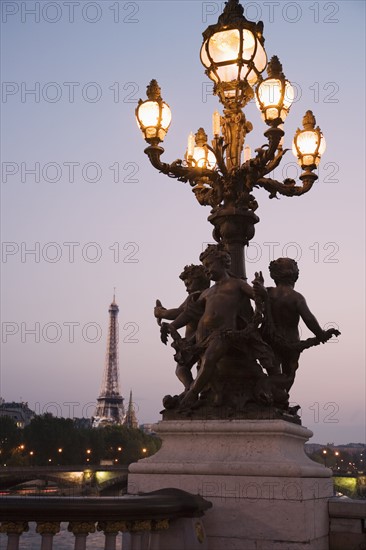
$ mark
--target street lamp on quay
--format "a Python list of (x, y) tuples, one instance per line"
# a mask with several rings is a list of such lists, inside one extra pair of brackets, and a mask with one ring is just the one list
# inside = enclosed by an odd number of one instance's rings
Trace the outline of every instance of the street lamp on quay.
[(335, 454), (334, 452), (336, 459), (336, 466), (335, 464), (337, 471), (339, 468), (338, 463), (339, 455), (340, 455), (339, 451), (335, 451)]
[(58, 465), (62, 464), (62, 458), (63, 448), (59, 447), (57, 451), (58, 451), (58, 455), (57, 464)]
[[(149, 145), (145, 150), (152, 165), (161, 172), (182, 182), (189, 182), (200, 205), (210, 205), (212, 209), (208, 219), (214, 226), (213, 236), (231, 255), (231, 270), (237, 276), (246, 278), (244, 259), (244, 248), (254, 236), (254, 226), (260, 220), (254, 211), (259, 207), (252, 192), (256, 188), (264, 188), (273, 199), (278, 194), (288, 196), (299, 196), (309, 191), (317, 178), (316, 169), (325, 150), (325, 140), (311, 111), (307, 111), (303, 119), (303, 128), (296, 131), (292, 149), (303, 171), (300, 177), (300, 184), (288, 178), (281, 182), (269, 177), (288, 150), (282, 147), (284, 132), (282, 128), (294, 98), (294, 89), (285, 77), (279, 58), (275, 55), (268, 61), (264, 45), (263, 24), (248, 21), (238, 0), (228, 0), (217, 24), (211, 25), (204, 31), (200, 57), (207, 76), (214, 82), (214, 92), (223, 106), (223, 115), (215, 112), (213, 116), (213, 138), (210, 144), (205, 130), (200, 128), (194, 136), (191, 132), (188, 138), (188, 145), (184, 160), (179, 159), (169, 164), (161, 161), (164, 150), (160, 145), (167, 133), (171, 122), (171, 112), (168, 104), (163, 101), (160, 88), (156, 80), (152, 80), (147, 88), (147, 101), (140, 100), (136, 112), (137, 121), (145, 140)], [(253, 97), (268, 128), (264, 134), (268, 142), (255, 150), (255, 154), (252, 158), (248, 147), (244, 148), (246, 136), (254, 126), (246, 119), (243, 109)], [(267, 78), (262, 77), (266, 68)]]
[(34, 455), (35, 455), (34, 451), (30, 450), (32, 451), (29, 451), (30, 461), (30, 465), (33, 466), (34, 464)]

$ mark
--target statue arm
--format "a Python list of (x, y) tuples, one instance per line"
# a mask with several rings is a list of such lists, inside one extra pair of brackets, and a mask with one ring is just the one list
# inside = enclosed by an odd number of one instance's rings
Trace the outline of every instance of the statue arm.
[(195, 318), (194, 317), (189, 311), (184, 311), (176, 318), (175, 319), (171, 324), (170, 322), (170, 327), (173, 329), (177, 330), (185, 326), (191, 321)]
[(325, 337), (325, 333), (319, 324), (316, 318), (312, 313), (308, 307), (305, 299), (300, 293), (299, 295), (298, 306), (298, 310), (301, 317), (304, 322), (308, 328), (319, 340), (324, 341)]
[(253, 288), (248, 283), (243, 281), (242, 288), (242, 293), (247, 297), (248, 297), (253, 300), (255, 299), (255, 296)]
[(198, 321), (202, 315), (204, 311), (205, 305), (205, 300), (201, 298), (196, 301), (188, 300), (187, 307), (183, 308), (181, 313), (175, 319), (170, 325), (174, 329), (176, 330), (185, 326), (192, 321)]
[(162, 310), (158, 309), (154, 310), (155, 317), (162, 319), (173, 320), (174, 320), (181, 314), (183, 310), (182, 307), (178, 307), (180, 308), (166, 309)]
[(170, 320), (174, 320), (184, 311), (184, 307), (186, 303), (187, 300), (184, 302), (177, 308), (166, 309), (166, 308), (162, 306), (161, 302), (157, 299), (156, 304), (156, 305), (154, 309), (154, 315), (158, 320), (165, 319)]
[(254, 299), (258, 301), (261, 301), (267, 304), (269, 300), (267, 288), (264, 285), (264, 279), (261, 271), (257, 272), (255, 272), (255, 277), (253, 281), (252, 280), (253, 287), (252, 287), (254, 295)]

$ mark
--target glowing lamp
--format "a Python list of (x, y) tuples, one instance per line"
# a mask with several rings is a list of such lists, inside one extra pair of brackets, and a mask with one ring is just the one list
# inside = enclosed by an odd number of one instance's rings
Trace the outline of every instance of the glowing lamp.
[(294, 98), (294, 90), (291, 84), (285, 77), (282, 71), (282, 66), (277, 56), (273, 56), (268, 64), (267, 68), (268, 78), (262, 81), (257, 88), (255, 97), (257, 106), (262, 113), (262, 119), (270, 126), (277, 126), (285, 121)]
[(191, 132), (188, 138), (188, 146), (186, 155), (186, 159), (189, 165), (192, 166), (201, 168), (214, 169), (216, 164), (216, 158), (214, 154), (207, 146), (207, 135), (202, 127), (200, 128), (194, 136)]
[(148, 100), (143, 101), (140, 99), (135, 112), (138, 126), (140, 127), (144, 138), (150, 145), (155, 145), (163, 141), (171, 123), (171, 111), (169, 106), (161, 99), (161, 91), (156, 80), (152, 80), (147, 88), (147, 94)]
[(313, 111), (307, 111), (303, 119), (303, 130), (297, 129), (294, 139), (292, 147), (293, 154), (298, 158), (298, 162), (303, 170), (314, 170), (319, 164), (321, 158), (326, 148), (326, 144), (325, 139), (319, 127), (315, 128), (316, 120), (312, 112)]
[(200, 51), (201, 62), (205, 66), (207, 75), (215, 84), (215, 91), (219, 96), (222, 102), (233, 99), (242, 104), (251, 99), (248, 89), (256, 84), (267, 63), (266, 53), (263, 46), (264, 40), (262, 35), (263, 27), (263, 22), (254, 23), (247, 20), (243, 14), (243, 8), (237, 0), (228, 1), (225, 8), (216, 25), (209, 26), (203, 34), (204, 40)]

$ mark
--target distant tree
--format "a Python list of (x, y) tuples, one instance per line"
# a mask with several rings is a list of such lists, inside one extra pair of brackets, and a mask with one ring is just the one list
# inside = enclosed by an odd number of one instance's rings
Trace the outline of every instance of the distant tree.
[(7, 416), (0, 416), (0, 456), (1, 464), (6, 464), (13, 453), (13, 450), (21, 445), (22, 441), (22, 434), (20, 429), (16, 425), (15, 421), (11, 417)]
[[(335, 471), (344, 473), (348, 472), (352, 472), (356, 469), (352, 464), (354, 460), (352, 456), (348, 452), (344, 451), (338, 451), (337, 448), (331, 448), (326, 446), (312, 453), (309, 457), (314, 461), (327, 466)], [(322, 452), (326, 450), (326, 453)], [(338, 455), (335, 453), (338, 452)]]
[(119, 464), (129, 464), (145, 456), (149, 456), (155, 453), (161, 445), (160, 441), (155, 437), (150, 436), (141, 431), (140, 429), (128, 428), (124, 426), (119, 426), (111, 425), (96, 431), (104, 431), (104, 436), (105, 452), (103, 458)]
[(30, 462), (39, 465), (56, 465), (60, 463), (68, 464), (73, 463), (73, 456), (75, 452), (75, 444), (77, 444), (77, 436), (72, 419), (58, 418), (47, 412), (46, 414), (35, 417), (28, 426), (24, 427), (24, 439)]

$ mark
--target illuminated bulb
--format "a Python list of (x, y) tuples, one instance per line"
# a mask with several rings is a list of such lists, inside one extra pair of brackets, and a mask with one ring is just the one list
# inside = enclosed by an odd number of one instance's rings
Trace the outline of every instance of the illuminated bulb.
[(250, 146), (246, 145), (244, 149), (244, 162), (247, 162), (251, 157), (251, 150)]
[[(216, 166), (216, 159), (215, 155), (211, 151), (204, 147), (199, 146), (195, 146), (192, 158), (196, 167), (212, 169)], [(206, 158), (207, 155), (207, 160)]]
[(240, 44), (240, 33), (236, 28), (231, 30), (223, 31), (214, 34), (209, 41), (209, 53), (216, 63), (234, 60), (238, 58), (239, 54)]
[(213, 128), (213, 134), (215, 137), (220, 135), (220, 117), (221, 119), (219, 112), (216, 110), (213, 114), (213, 120), (212, 118)]
[(188, 141), (187, 154), (188, 157), (192, 157), (193, 155), (195, 144), (195, 137), (193, 133), (194, 132), (191, 132), (188, 137)]

